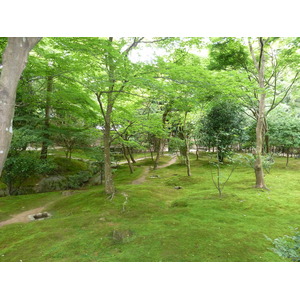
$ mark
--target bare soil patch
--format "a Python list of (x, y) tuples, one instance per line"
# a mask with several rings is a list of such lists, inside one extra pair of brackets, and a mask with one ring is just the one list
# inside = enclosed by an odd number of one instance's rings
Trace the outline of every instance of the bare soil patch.
[[(142, 184), (146, 179), (146, 178), (150, 171), (150, 168), (146, 168), (143, 172), (141, 176), (137, 179), (132, 181), (132, 184)], [(162, 165), (157, 167), (157, 169), (159, 169), (167, 167), (175, 163), (177, 159), (176, 155), (175, 157), (174, 157), (168, 162)]]
[(0, 227), (10, 224), (17, 223), (26, 223), (31, 221), (29, 217), (29, 215), (34, 215), (43, 212), (49, 205), (53, 203), (54, 202), (51, 202), (44, 206), (30, 210), (22, 212), (22, 213), (13, 216), (10, 219), (0, 222)]

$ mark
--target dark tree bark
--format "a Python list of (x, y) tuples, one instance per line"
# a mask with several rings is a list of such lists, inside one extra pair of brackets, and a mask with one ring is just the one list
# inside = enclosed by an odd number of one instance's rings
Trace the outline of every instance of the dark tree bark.
[(286, 153), (287, 154), (286, 167), (288, 166), (290, 153), (290, 148), (287, 148)]
[(132, 148), (131, 147), (127, 147), (128, 153), (131, 159), (132, 163), (136, 163), (136, 161), (135, 160), (132, 152)]
[(3, 65), (0, 77), (0, 177), (8, 154), (12, 136), (12, 126), (15, 107), (16, 91), (20, 77), (26, 65), (29, 52), (40, 40), (42, 38), (14, 37), (8, 39), (8, 44), (3, 54), (2, 63)]

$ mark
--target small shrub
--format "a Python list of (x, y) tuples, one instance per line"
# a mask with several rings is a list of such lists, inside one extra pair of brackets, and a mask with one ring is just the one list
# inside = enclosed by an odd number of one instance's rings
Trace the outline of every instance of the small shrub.
[(271, 241), (274, 247), (272, 250), (281, 257), (290, 259), (295, 262), (300, 262), (300, 232), (295, 229), (294, 230), (294, 235), (290, 236), (286, 235), (284, 237), (280, 237), (273, 240), (269, 239), (271, 238), (265, 237), (270, 241)]
[(54, 169), (54, 165), (51, 161), (41, 160), (33, 153), (25, 152), (14, 156), (10, 156), (6, 161), (3, 173), (3, 180), (7, 185), (9, 189), (10, 194), (16, 194), (25, 181), (29, 178), (33, 176), (39, 175), (46, 174), (50, 172)]
[(92, 172), (88, 171), (81, 171), (78, 173), (74, 175), (71, 175), (67, 176), (68, 186), (69, 189), (75, 189), (80, 187), (84, 185), (83, 184), (87, 183), (92, 176), (93, 175)]

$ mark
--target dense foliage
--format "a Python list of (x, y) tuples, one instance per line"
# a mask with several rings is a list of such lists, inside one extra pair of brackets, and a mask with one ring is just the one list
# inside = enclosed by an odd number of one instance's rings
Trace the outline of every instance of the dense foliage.
[[(118, 185), (122, 180), (115, 175), (121, 167), (123, 179), (127, 176), (119, 163), (126, 162), (128, 179), (143, 175), (137, 161), (141, 151), (152, 158), (147, 161), (147, 166), (156, 171), (164, 160), (164, 153), (178, 156), (187, 176), (170, 178), (168, 184), (181, 189), (181, 182), (197, 183), (200, 192), (203, 180), (200, 176), (201, 170), (192, 168), (209, 168), (204, 176), (222, 197), (232, 177), (248, 168), (255, 176), (255, 187), (267, 191), (270, 187), (277, 189), (270, 181), (268, 187), (264, 181), (270, 177), (278, 156), (286, 157), (285, 167), (279, 167), (282, 173), (289, 171), (291, 157), (298, 159), (300, 155), (300, 100), (299, 89), (300, 67), (299, 38), (196, 38), (170, 38), (70, 37), (48, 38), (41, 40), (30, 53), (26, 68), (23, 72), (16, 91), (14, 117), (1, 127), (12, 139), (5, 164), (1, 164), (1, 186), (7, 186), (10, 194), (21, 194), (28, 184), (45, 186), (45, 191), (83, 188), (87, 185), (102, 185), (106, 199), (121, 197)], [(285, 247), (299, 238), (275, 239), (277, 248), (285, 251)], [(169, 206), (173, 209), (182, 209), (190, 206), (187, 200), (179, 198)], [(0, 38), (0, 54), (5, 58), (7, 38)], [(125, 188), (121, 194), (124, 199), (122, 212), (126, 211), (128, 196)], [(248, 180), (243, 188), (240, 182), (234, 189), (254, 187)], [(204, 156), (209, 157), (205, 163), (197, 164)], [(1, 64), (0, 76), (6, 73)], [(192, 161), (194, 151), (197, 159)], [(0, 156), (4, 153), (1, 147)]]

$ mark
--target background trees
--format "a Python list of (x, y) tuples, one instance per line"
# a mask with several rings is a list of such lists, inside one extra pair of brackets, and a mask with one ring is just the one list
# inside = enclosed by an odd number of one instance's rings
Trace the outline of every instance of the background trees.
[[(212, 59), (211, 68), (224, 70), (233, 69), (239, 71), (243, 71), (248, 78), (248, 85), (243, 81), (240, 98), (245, 108), (245, 113), (250, 114), (256, 121), (256, 162), (255, 167), (256, 187), (261, 188), (266, 188), (262, 164), (262, 154), (265, 143), (268, 152), (268, 128), (267, 115), (281, 103), (287, 100), (292, 93), (298, 82), (299, 76), (299, 56), (293, 43), (291, 39), (277, 38), (265, 38), (261, 37), (256, 39), (237, 39), (231, 38), (219, 39), (213, 39), (213, 43), (211, 47), (211, 57)], [(230, 60), (227, 56), (231, 56)]]
[(229, 151), (233, 150), (232, 146), (236, 143), (236, 146), (239, 141), (242, 134), (242, 118), (239, 107), (236, 104), (228, 102), (221, 102), (214, 105), (210, 110), (206, 116), (202, 121), (202, 128), (201, 130), (203, 142), (210, 148), (212, 147), (216, 147), (219, 161), (223, 162), (225, 158)]
[[(153, 168), (156, 169), (166, 145), (180, 153), (187, 168), (187, 176), (192, 175), (189, 152), (196, 145), (198, 158), (200, 148), (216, 149), (221, 163), (226, 157), (226, 153), (232, 150), (256, 151), (256, 187), (265, 188), (262, 160), (262, 156), (272, 150), (284, 149), (289, 154), (298, 144), (297, 121), (297, 90), (299, 71), (298, 39), (286, 38), (261, 38), (255, 39), (233, 38), (212, 38), (205, 47), (201, 38), (98, 38), (44, 38), (32, 51), (28, 61), (27, 69), (23, 72), (17, 92), (14, 124), (16, 140), (22, 136), (22, 151), (33, 148), (38, 149), (41, 159), (47, 160), (50, 147), (62, 147), (70, 159), (75, 148), (98, 146), (102, 155), (105, 173), (105, 189), (107, 194), (113, 195), (115, 191), (112, 169), (112, 148), (119, 148), (128, 164), (130, 173), (134, 172), (134, 150), (149, 150), (153, 159)], [(163, 54), (153, 55), (151, 60), (137, 58), (137, 54), (151, 48), (163, 50)], [(290, 120), (281, 114), (276, 117), (274, 111), (284, 104), (293, 110)], [(210, 55), (204, 57), (201, 53), (201, 47), (210, 48)], [(4, 50), (6, 39), (1, 39), (0, 48)], [(5, 75), (4, 63), (1, 76)], [(250, 118), (256, 123), (251, 123)]]

